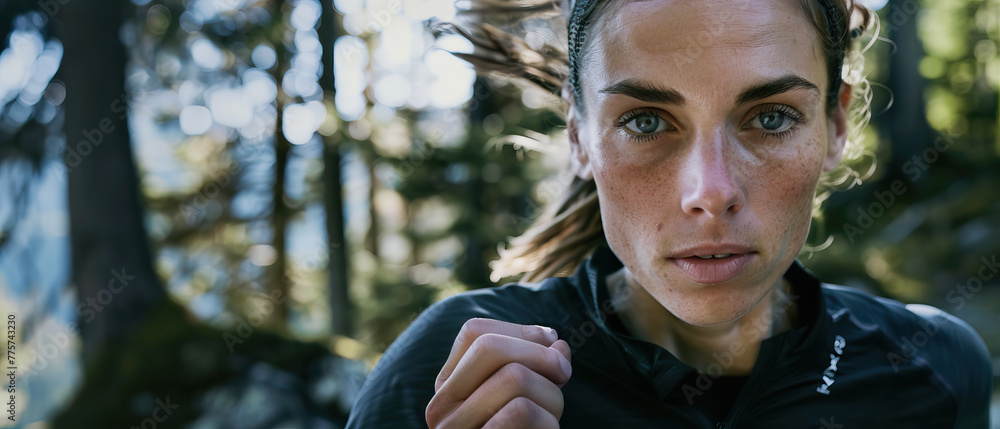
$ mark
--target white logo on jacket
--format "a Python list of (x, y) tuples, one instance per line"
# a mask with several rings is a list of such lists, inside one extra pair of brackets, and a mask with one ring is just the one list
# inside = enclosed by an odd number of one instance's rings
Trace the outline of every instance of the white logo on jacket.
[(846, 340), (841, 336), (837, 335), (834, 342), (834, 353), (830, 355), (830, 364), (822, 374), (823, 384), (816, 389), (817, 392), (826, 395), (830, 394), (829, 388), (833, 385), (835, 381), (834, 379), (838, 366), (839, 361), (843, 355), (846, 344)]

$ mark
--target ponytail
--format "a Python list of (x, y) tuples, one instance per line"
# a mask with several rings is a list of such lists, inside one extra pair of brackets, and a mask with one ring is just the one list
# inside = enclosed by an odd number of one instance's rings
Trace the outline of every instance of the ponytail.
[(548, 277), (571, 274), (592, 252), (599, 245), (606, 244), (601, 218), (596, 185), (593, 179), (585, 180), (573, 175), (571, 182), (557, 199), (548, 205), (546, 209), (523, 234), (511, 240), (508, 248), (498, 248), (499, 259), (490, 263), (492, 271), (491, 280), (498, 281), (503, 278), (525, 273), (521, 280), (528, 282), (539, 281)]

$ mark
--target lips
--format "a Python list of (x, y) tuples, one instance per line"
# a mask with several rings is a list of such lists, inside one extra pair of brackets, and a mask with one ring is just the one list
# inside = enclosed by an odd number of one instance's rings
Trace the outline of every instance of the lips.
[(689, 278), (696, 283), (707, 284), (723, 283), (733, 279), (746, 269), (755, 257), (757, 253), (747, 246), (737, 245), (706, 245), (692, 248), (677, 252), (667, 259), (672, 262)]

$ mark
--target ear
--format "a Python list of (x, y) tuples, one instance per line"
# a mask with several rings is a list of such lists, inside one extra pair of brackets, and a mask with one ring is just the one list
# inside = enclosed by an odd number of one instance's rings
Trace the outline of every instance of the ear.
[(593, 175), (589, 159), (588, 149), (585, 143), (581, 141), (581, 122), (574, 105), (572, 101), (569, 101), (567, 109), (567, 130), (570, 147), (570, 166), (571, 170), (575, 175), (584, 180), (589, 180), (593, 179)]
[(840, 163), (846, 143), (848, 130), (848, 114), (847, 110), (851, 99), (851, 86), (842, 82), (835, 111), (829, 121), (828, 146), (823, 168), (824, 171), (829, 171), (833, 169)]

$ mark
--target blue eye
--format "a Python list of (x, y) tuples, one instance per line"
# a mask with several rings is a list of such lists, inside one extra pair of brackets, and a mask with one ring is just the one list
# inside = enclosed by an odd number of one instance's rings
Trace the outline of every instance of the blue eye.
[(787, 110), (788, 108), (784, 106), (774, 106), (775, 110), (765, 111), (758, 114), (751, 119), (747, 124), (748, 127), (758, 129), (767, 134), (781, 133), (792, 128), (798, 123), (802, 121), (802, 117), (791, 111)]
[(639, 113), (631, 118), (624, 126), (628, 130), (637, 134), (651, 134), (663, 131), (667, 129), (667, 122), (656, 115), (649, 113)]
[(767, 112), (758, 116), (757, 119), (762, 128), (773, 131), (781, 128), (787, 119), (783, 113), (779, 112)]

